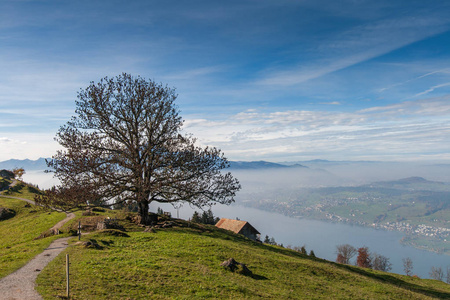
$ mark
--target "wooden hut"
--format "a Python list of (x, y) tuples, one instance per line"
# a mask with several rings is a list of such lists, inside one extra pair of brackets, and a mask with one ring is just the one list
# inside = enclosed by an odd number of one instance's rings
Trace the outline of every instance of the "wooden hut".
[(232, 231), (238, 234), (241, 234), (252, 240), (259, 241), (260, 234), (249, 222), (245, 221), (222, 218), (217, 222), (216, 227)]

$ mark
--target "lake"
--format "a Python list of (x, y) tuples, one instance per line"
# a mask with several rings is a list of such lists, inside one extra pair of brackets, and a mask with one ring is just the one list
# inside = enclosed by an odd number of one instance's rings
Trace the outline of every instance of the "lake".
[[(307, 251), (314, 250), (316, 256), (334, 262), (336, 258), (336, 245), (343, 244), (349, 244), (357, 248), (367, 246), (370, 252), (375, 252), (389, 258), (392, 265), (392, 273), (404, 274), (402, 258), (410, 257), (413, 262), (413, 273), (422, 278), (430, 278), (428, 274), (432, 266), (441, 267), (445, 272), (450, 263), (450, 256), (422, 250), (400, 244), (403, 234), (394, 232), (363, 227), (315, 220), (292, 218), (279, 214), (236, 205), (229, 206), (221, 205), (215, 205), (212, 209), (215, 216), (233, 219), (237, 218), (250, 222), (261, 234), (261, 240), (267, 235), (274, 238), (277, 243), (286, 246), (306, 246)], [(171, 212), (174, 217), (178, 216), (183, 219), (189, 219), (195, 210), (185, 205), (177, 211), (171, 205), (152, 203), (149, 210), (156, 212), (158, 207)], [(356, 261), (356, 255), (351, 261)]]

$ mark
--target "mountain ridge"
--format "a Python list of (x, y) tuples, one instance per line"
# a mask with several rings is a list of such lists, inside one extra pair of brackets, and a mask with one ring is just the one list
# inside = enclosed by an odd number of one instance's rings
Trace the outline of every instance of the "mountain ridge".
[(4, 169), (11, 170), (15, 168), (22, 168), (26, 170), (24, 171), (33, 170), (43, 170), (47, 169), (46, 159), (50, 159), (48, 158), (42, 158), (42, 157), (36, 160), (25, 159), (21, 160), (17, 159), (12, 159), (0, 162), (0, 169)]
[(296, 168), (309, 168), (300, 164), (288, 165), (283, 164), (264, 161), (260, 160), (262, 161), (230, 161), (230, 169), (244, 169), (248, 170), (253, 169), (278, 169), (285, 168), (283, 169)]
[[(275, 163), (261, 160), (262, 161), (230, 161), (230, 169), (244, 169), (248, 170), (253, 169), (275, 169), (287, 168), (285, 169), (294, 168), (309, 168), (298, 163), (291, 165), (287, 165), (279, 163)], [(27, 171), (28, 170), (42, 170), (47, 169), (46, 159), (52, 159), (50, 158), (40, 158), (36, 160), (25, 159), (21, 160), (17, 159), (12, 159), (0, 162), (0, 169), (7, 169), (11, 170), (15, 168), (23, 168)]]

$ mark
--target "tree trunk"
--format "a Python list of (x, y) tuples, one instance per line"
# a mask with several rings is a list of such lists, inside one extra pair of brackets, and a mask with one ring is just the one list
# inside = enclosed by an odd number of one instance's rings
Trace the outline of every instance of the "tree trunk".
[(141, 216), (140, 223), (140, 224), (145, 225), (150, 225), (149, 214), (149, 205), (148, 201), (140, 201), (138, 204), (138, 211), (140, 218)]
[(157, 215), (149, 213), (149, 201), (142, 201), (138, 203), (138, 211), (140, 218), (141, 216), (140, 224), (145, 225), (152, 225), (157, 222)]

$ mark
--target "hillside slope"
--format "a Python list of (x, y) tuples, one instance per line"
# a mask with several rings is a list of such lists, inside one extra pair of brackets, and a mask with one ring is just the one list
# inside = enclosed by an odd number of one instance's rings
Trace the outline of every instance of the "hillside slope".
[(58, 222), (65, 218), (66, 214), (57, 212), (50, 212), (41, 208), (32, 206), (21, 200), (10, 198), (0, 197), (0, 207), (14, 211), (14, 216), (5, 220), (0, 220), (0, 278), (1, 278), (11, 273), (27, 263), (31, 259), (46, 248), (58, 236), (42, 239), (34, 240)]
[[(303, 255), (291, 250), (254, 242), (235, 234), (206, 225), (191, 224), (181, 221), (176, 221), (178, 226), (167, 229), (158, 229), (154, 232), (137, 231), (124, 233), (109, 230), (84, 236), (82, 240), (91, 242), (91, 248), (76, 244), (67, 249), (71, 262), (71, 283), (72, 299), (191, 299), (195, 298), (226, 299), (376, 299), (443, 299), (450, 298), (450, 285), (433, 280), (426, 280), (343, 265)], [(39, 275), (37, 290), (47, 299), (55, 299), (65, 294), (65, 255), (60, 255)], [(253, 274), (247, 276), (232, 272), (219, 265), (224, 261), (232, 257), (239, 262), (246, 264)]]
[[(117, 219), (127, 232), (113, 231), (94, 232), (81, 238), (96, 247), (86, 247), (76, 244), (76, 238), (70, 247), (46, 267), (39, 276), (37, 291), (47, 299), (58, 299), (65, 294), (65, 252), (71, 255), (71, 283), (72, 299), (227, 299), (231, 298), (240, 299), (351, 299), (450, 299), (450, 285), (434, 280), (426, 280), (343, 265), (303, 255), (289, 249), (257, 243), (227, 231), (218, 229), (213, 226), (195, 224), (180, 220), (172, 220), (175, 224), (174, 228), (158, 229), (154, 232), (147, 232), (129, 221), (129, 214), (116, 211), (105, 211), (93, 216), (82, 217), (81, 213), (77, 213), (82, 225), (92, 219), (109, 216)], [(0, 278), (17, 269), (46, 247), (55, 237), (33, 240), (65, 216), (61, 213), (50, 212), (29, 205), (18, 199), (0, 197), (0, 206), (13, 210), (14, 216), (0, 222)], [(231, 257), (240, 262), (246, 264), (253, 273), (249, 275), (234, 273), (219, 265)], [(32, 199), (34, 188), (20, 182), (13, 190), (8, 191), (9, 197), (14, 196)], [(74, 219), (65, 232), (76, 227), (79, 221)]]

